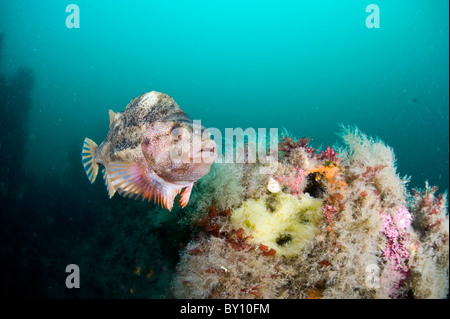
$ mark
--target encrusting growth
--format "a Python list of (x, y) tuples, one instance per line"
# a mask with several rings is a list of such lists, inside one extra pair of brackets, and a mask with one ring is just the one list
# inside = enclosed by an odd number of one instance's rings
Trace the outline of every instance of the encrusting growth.
[(336, 150), (329, 147), (321, 152), (308, 145), (310, 139), (294, 139), (286, 135), (280, 140), (277, 169), (272, 175), (261, 175), (259, 169), (262, 164), (214, 164), (209, 175), (199, 181), (191, 199), (193, 204), (186, 209), (189, 217), (184, 220), (196, 231), (196, 235), (183, 252), (172, 285), (173, 293), (180, 298), (446, 298), (448, 291), (449, 244), (449, 224), (446, 195), (436, 195), (437, 188), (426, 185), (425, 190), (413, 190), (412, 197), (405, 188), (408, 180), (397, 175), (393, 150), (381, 141), (372, 139), (357, 130), (345, 129), (342, 138), (347, 147)]

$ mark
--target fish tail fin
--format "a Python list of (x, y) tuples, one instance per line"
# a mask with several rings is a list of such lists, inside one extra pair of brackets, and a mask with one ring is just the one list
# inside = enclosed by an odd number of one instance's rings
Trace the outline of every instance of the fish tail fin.
[(97, 144), (89, 138), (85, 138), (84, 143), (82, 149), (82, 163), (87, 176), (92, 185), (94, 182), (97, 176), (98, 170), (98, 163), (94, 162), (93, 154), (95, 149), (97, 148)]

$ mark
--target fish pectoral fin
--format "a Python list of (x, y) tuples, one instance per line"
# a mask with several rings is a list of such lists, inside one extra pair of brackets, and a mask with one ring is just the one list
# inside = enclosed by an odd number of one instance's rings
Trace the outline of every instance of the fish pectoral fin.
[(183, 208), (188, 204), (190, 196), (192, 191), (193, 185), (195, 183), (191, 183), (190, 185), (184, 188), (179, 199), (178, 198), (178, 202), (181, 208)]
[(158, 176), (147, 164), (144, 160), (138, 163), (131, 162), (111, 162), (106, 165), (107, 176), (108, 176), (110, 185), (122, 196), (136, 200), (142, 197), (142, 200), (147, 199), (148, 201), (152, 200), (159, 205), (166, 208), (170, 211), (172, 209), (175, 197), (182, 191), (183, 187), (166, 181)]
[(114, 121), (116, 113), (110, 109), (109, 112), (109, 121), (110, 119), (109, 127), (111, 127), (111, 126)]
[(106, 169), (104, 169), (102, 170), (104, 182), (110, 199), (113, 197), (116, 191), (115, 187), (113, 186), (109, 177)]
[(95, 163), (93, 153), (94, 155), (94, 151), (97, 147), (97, 144), (92, 140), (88, 138), (85, 138), (82, 149), (82, 163), (87, 176), (91, 184), (94, 183), (95, 180), (98, 173), (98, 163)]

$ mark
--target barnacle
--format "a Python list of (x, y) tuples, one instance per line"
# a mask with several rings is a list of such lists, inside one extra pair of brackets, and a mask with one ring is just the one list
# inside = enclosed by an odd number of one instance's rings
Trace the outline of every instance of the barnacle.
[(268, 183), (267, 188), (271, 193), (279, 193), (281, 191), (281, 187), (280, 185), (274, 178), (270, 178)]

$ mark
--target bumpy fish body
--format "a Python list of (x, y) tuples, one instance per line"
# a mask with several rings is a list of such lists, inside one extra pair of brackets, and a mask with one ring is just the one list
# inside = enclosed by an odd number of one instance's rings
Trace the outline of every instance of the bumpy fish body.
[(105, 168), (102, 173), (110, 198), (117, 192), (122, 196), (134, 198), (151, 199), (171, 211), (175, 197), (181, 193), (179, 203), (182, 208), (187, 205), (192, 188), (194, 182), (208, 173), (215, 156), (215, 143), (209, 137), (209, 133), (201, 127), (194, 126), (192, 121), (170, 96), (156, 92), (150, 92), (133, 99), (127, 106), (124, 111), (116, 114), (110, 110), (110, 128), (106, 139), (98, 146), (91, 140), (86, 138), (83, 146), (82, 155), (83, 166), (90, 181), (94, 182), (98, 172), (98, 164), (102, 164)]

